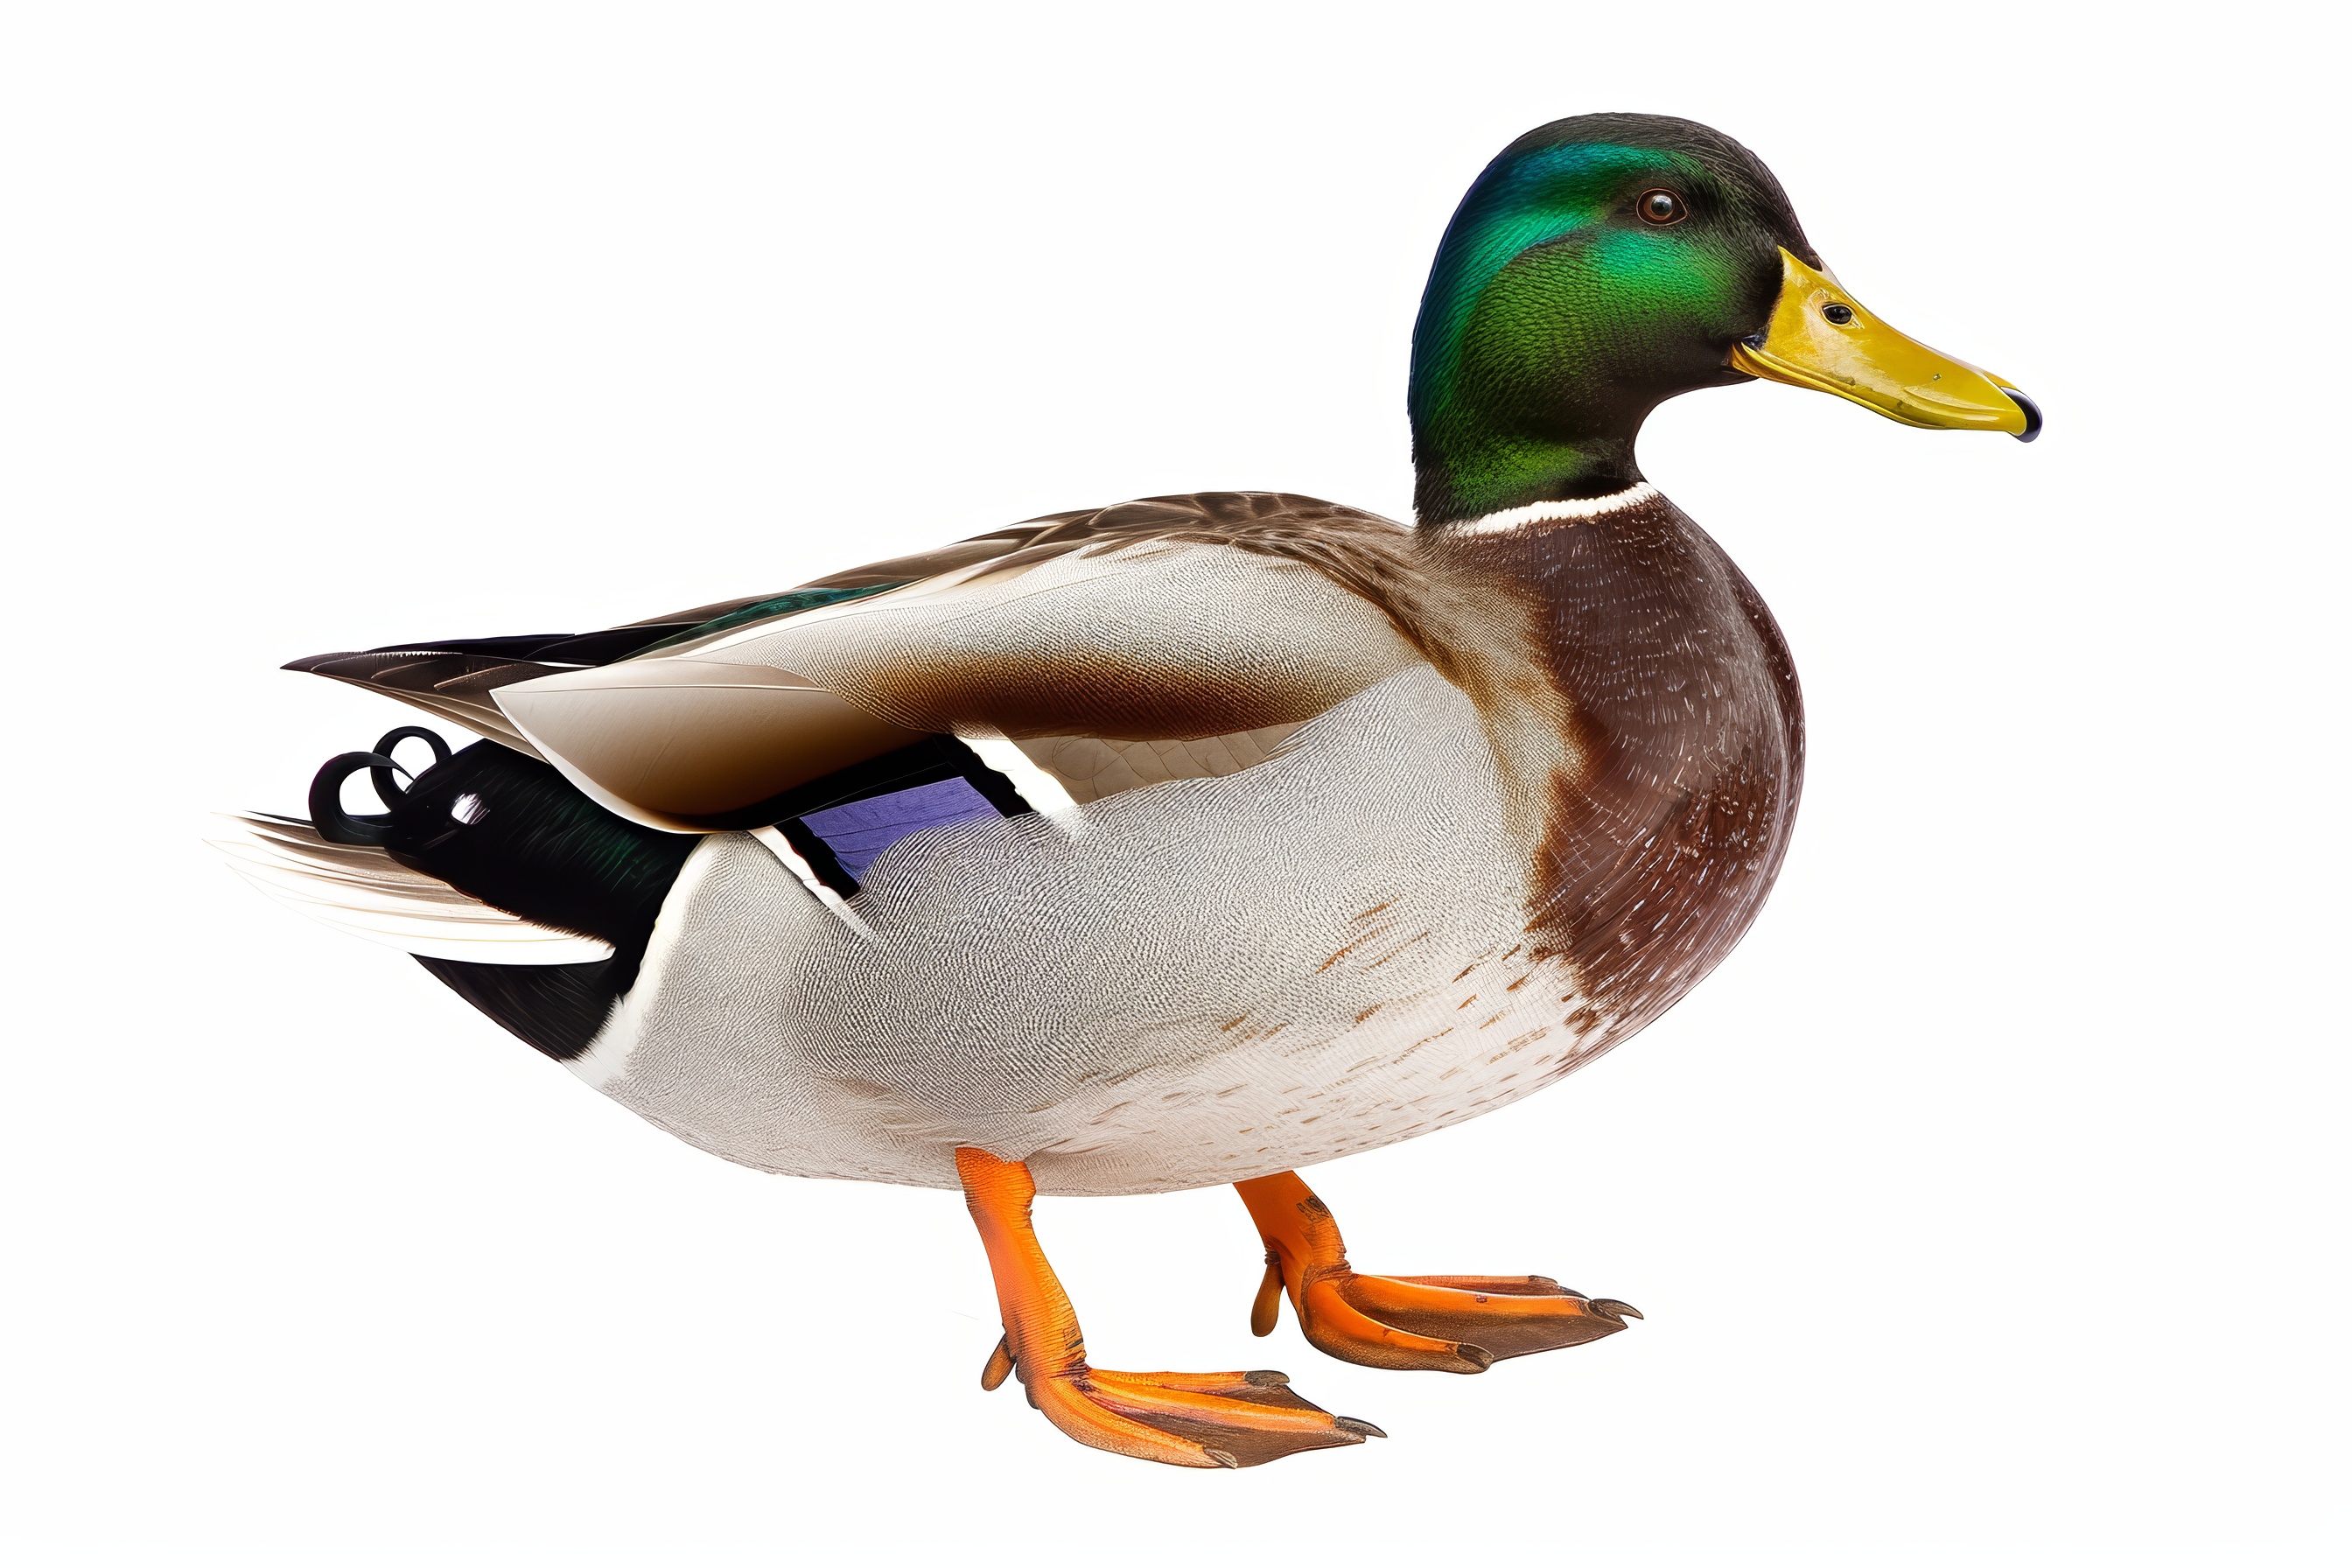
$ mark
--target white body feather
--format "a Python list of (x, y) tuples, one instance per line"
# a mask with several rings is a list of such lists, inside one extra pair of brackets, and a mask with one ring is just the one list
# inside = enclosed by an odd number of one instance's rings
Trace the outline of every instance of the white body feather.
[(1044, 1192), (1129, 1194), (1225, 1183), (1319, 1162), (1454, 1124), (1528, 1093), (1589, 1058), (1568, 966), (1527, 953), (1525, 850), (1507, 840), (1494, 758), (1469, 700), (1424, 663), (1388, 679), (1301, 728), (1271, 759), (1244, 772), (1129, 790), (1087, 805), (1076, 836), (1036, 816), (978, 822), (914, 835), (878, 858), (853, 905), (873, 938), (853, 931), (750, 835), (716, 834), (698, 848), (667, 899), (638, 984), (573, 1069), (612, 1097), (695, 1145), (768, 1172), (952, 1187), (958, 1144), (1029, 1162)]

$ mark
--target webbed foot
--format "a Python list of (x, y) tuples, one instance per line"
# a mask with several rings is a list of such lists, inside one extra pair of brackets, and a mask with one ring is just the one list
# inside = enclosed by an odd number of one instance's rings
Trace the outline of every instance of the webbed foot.
[[(1352, 1445), (1386, 1435), (1368, 1422), (1331, 1415), (1291, 1391), (1286, 1374), (1270, 1371), (1207, 1373), (1125, 1373), (1079, 1363), (1024, 1384), (1031, 1404), (1068, 1436), (1089, 1446), (1133, 1457), (1197, 1468), (1245, 1468), (1310, 1449)], [(983, 1373), (983, 1387), (994, 1387), (1016, 1366), (1008, 1346), (1003, 1342)]]
[(1035, 1186), (1025, 1167), (967, 1147), (957, 1152), (958, 1170), (994, 1274), (1005, 1333), (982, 1373), (982, 1387), (992, 1389), (1018, 1375), (1033, 1405), (1072, 1439), (1109, 1452), (1190, 1468), (1244, 1468), (1311, 1449), (1356, 1445), (1383, 1433), (1369, 1423), (1329, 1414), (1291, 1391), (1286, 1375), (1274, 1372), (1192, 1373), (1119, 1372), (1088, 1365), (1075, 1312), (1041, 1251), (1029, 1218)]
[(1583, 1343), (1621, 1331), (1640, 1312), (1620, 1300), (1588, 1298), (1542, 1276), (1446, 1276), (1395, 1277), (1360, 1273), (1349, 1266), (1339, 1230), (1328, 1209), (1295, 1173), (1285, 1173), (1235, 1184), (1266, 1242), (1267, 1270), (1252, 1310), (1252, 1331), (1261, 1336), (1273, 1331), (1283, 1294), (1288, 1293), (1309, 1343), (1338, 1359), (1384, 1369), (1478, 1373), (1500, 1360)]

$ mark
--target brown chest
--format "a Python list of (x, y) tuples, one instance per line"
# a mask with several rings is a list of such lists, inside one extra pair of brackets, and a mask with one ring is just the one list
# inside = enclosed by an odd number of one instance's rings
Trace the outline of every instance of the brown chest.
[(1574, 964), (1591, 1013), (1581, 1022), (1620, 1037), (1662, 1013), (1723, 959), (1751, 922), (1777, 875), (1793, 820), (1803, 765), (1801, 698), (1784, 641), (1760, 597), (1717, 545), (1665, 499), (1654, 494), (1619, 511), (1447, 539), (1442, 547), (1454, 561), (1528, 596), (1538, 618), (1540, 664), (1563, 703), (1575, 761), (1551, 771), (1530, 880), (1529, 933), (1539, 948)]

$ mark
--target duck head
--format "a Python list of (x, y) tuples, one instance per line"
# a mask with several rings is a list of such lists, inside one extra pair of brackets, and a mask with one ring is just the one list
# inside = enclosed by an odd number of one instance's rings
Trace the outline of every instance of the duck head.
[(2038, 409), (1999, 378), (1909, 339), (1867, 312), (1821, 263), (1774, 175), (1745, 147), (1704, 125), (1667, 117), (1611, 113), (1565, 119), (1527, 133), (1496, 157), (1465, 197), (1440, 246), (1416, 324), (1410, 398), (1420, 521), (1428, 527), (1543, 501), (1607, 496), (1641, 481), (1633, 449), (1642, 422), (1661, 401), (1685, 392), (1767, 378), (1829, 393), (1921, 428), (1998, 430), (2031, 441), (2042, 427)]

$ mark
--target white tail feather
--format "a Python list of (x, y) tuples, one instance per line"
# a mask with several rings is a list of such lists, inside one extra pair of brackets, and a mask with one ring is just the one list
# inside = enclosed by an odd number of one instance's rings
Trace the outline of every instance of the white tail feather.
[(218, 814), (236, 830), (228, 837), (207, 840), (231, 858), (232, 868), (264, 893), (313, 919), (364, 939), (423, 956), (462, 962), (520, 965), (553, 965), (597, 962), (613, 955), (609, 943), (542, 926), (473, 899), (440, 880), (405, 868), (379, 848), (329, 844), (309, 822), (248, 814)]

